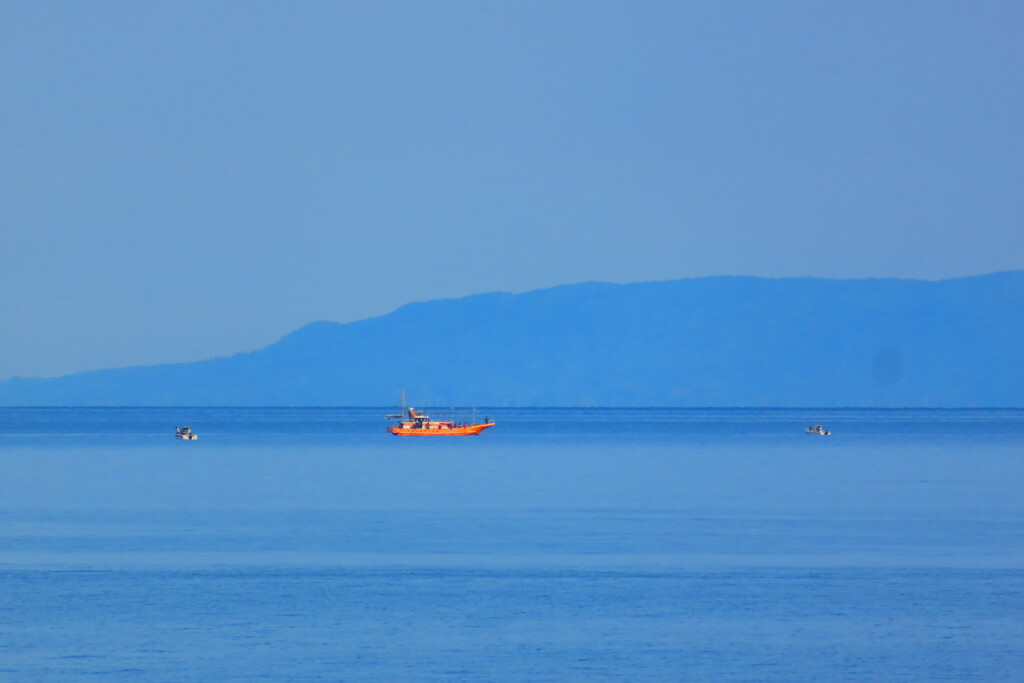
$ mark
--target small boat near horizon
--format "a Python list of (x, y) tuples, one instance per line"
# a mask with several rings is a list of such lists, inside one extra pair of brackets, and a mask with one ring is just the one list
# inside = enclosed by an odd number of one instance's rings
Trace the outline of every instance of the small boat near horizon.
[(403, 390), (402, 413), (389, 415), (387, 419), (399, 419), (398, 424), (388, 427), (387, 431), (391, 434), (401, 436), (466, 436), (477, 435), (496, 424), (485, 417), (483, 423), (477, 423), (474, 417), (472, 422), (457, 422), (453, 420), (434, 420), (428, 416), (418, 412), (413, 407), (406, 407), (405, 393)]
[(182, 440), (198, 440), (198, 435), (192, 431), (192, 429), (188, 426), (184, 426), (176, 428), (175, 438)]
[(823, 425), (814, 425), (804, 430), (806, 434), (815, 435), (826, 436), (831, 435), (831, 431), (824, 429)]

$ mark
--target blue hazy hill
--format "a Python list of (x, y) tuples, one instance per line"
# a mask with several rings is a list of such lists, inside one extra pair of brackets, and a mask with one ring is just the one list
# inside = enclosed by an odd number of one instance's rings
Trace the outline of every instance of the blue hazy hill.
[(49, 379), (16, 378), (0, 383), (1, 405), (252, 405), (297, 406), (392, 405), (404, 387), (418, 405), (569, 406), (1024, 406), (1024, 270), (943, 281), (788, 279), (718, 277), (632, 284), (583, 283), (518, 294), (496, 293), (410, 304), (384, 316), (346, 324), (316, 321), (261, 350), (201, 362), (96, 371)]

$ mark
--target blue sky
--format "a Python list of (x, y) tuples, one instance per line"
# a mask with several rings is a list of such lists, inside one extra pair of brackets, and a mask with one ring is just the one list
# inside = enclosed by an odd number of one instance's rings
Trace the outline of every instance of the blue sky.
[(406, 302), (498, 290), (519, 291), (588, 280), (624, 282), (718, 275), (944, 278), (1023, 268), (1024, 5), (1017, 2), (585, 2), (4, 2), (0, 15), (0, 378), (205, 358), (263, 346), (312, 319), (351, 320), (383, 314)]

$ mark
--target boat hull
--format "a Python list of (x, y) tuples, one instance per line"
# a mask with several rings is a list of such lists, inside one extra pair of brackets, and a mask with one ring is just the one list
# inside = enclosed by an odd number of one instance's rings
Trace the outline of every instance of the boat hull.
[(492, 422), (483, 424), (469, 425), (458, 427), (433, 427), (433, 426), (413, 428), (409, 427), (395, 426), (389, 427), (388, 430), (391, 434), (399, 436), (469, 436), (478, 435), (486, 429), (496, 424)]

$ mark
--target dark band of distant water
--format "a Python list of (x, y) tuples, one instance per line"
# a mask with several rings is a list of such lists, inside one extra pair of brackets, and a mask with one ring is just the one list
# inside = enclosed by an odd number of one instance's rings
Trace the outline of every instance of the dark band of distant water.
[[(402, 438), (385, 434), (384, 409), (0, 408), (0, 680), (579, 680), (1021, 680), (1024, 667), (1024, 410), (477, 409), (499, 424), (478, 438)], [(201, 438), (195, 442), (175, 441), (173, 428), (188, 423)], [(802, 430), (820, 422), (834, 433), (828, 437), (808, 436)]]

